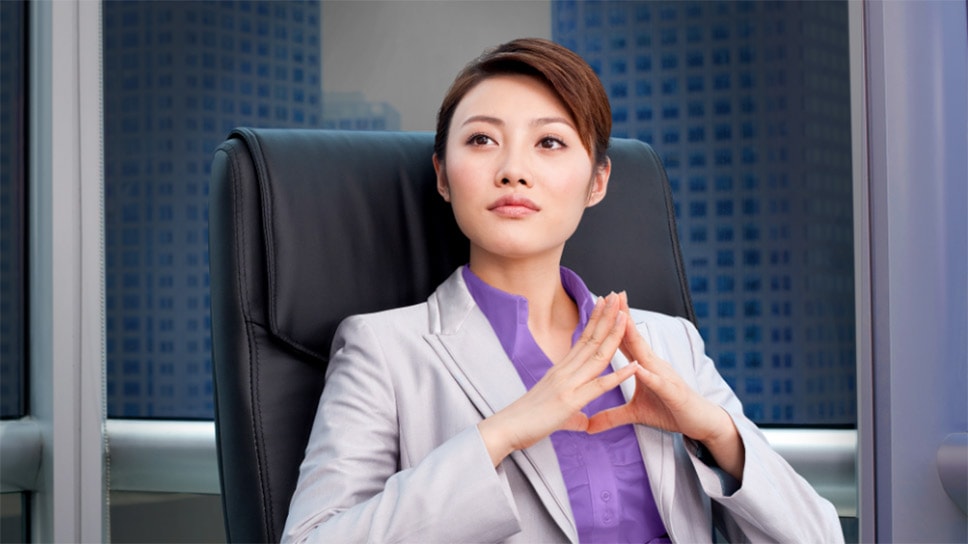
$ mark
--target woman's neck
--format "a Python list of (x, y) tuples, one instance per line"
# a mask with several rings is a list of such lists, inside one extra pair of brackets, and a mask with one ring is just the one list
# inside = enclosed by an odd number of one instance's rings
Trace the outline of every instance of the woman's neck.
[(560, 276), (560, 257), (522, 259), (518, 260), (492, 258), (477, 256), (472, 252), (470, 263), (471, 270), (486, 283), (503, 291), (524, 297), (528, 300), (528, 327), (537, 342), (554, 362), (570, 348), (571, 338), (579, 320), (578, 307), (565, 290)]

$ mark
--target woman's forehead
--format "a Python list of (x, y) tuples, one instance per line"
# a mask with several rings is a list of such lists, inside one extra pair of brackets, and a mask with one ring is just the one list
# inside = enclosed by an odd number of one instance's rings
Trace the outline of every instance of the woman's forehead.
[(533, 76), (512, 74), (491, 76), (481, 81), (469, 90), (457, 105), (451, 124), (455, 128), (477, 121), (500, 125), (512, 120), (519, 121), (523, 120), (534, 125), (546, 125), (552, 123), (563, 123), (575, 129), (574, 119), (560, 98), (547, 83)]

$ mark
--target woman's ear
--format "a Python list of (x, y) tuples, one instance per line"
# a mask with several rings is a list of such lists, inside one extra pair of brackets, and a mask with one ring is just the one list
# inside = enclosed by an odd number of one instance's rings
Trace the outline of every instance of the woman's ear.
[(450, 202), (450, 195), (449, 184), (446, 178), (446, 168), (442, 161), (440, 161), (436, 153), (432, 155), (432, 160), (437, 180), (437, 190), (446, 202)]
[(610, 160), (607, 156), (606, 161), (604, 165), (596, 166), (590, 185), (589, 190), (588, 199), (586, 207), (590, 207), (596, 205), (605, 197), (611, 169), (611, 164)]

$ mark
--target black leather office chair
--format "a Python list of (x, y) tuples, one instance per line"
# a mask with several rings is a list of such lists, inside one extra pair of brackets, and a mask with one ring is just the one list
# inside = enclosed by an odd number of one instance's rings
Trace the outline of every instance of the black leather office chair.
[[(348, 315), (421, 302), (468, 256), (467, 241), (458, 230), (449, 207), (437, 194), (431, 160), (433, 135), (429, 133), (375, 133), (308, 130), (237, 129), (216, 151), (211, 183), (210, 237), (213, 355), (219, 464), (227, 537), (232, 542), (279, 541), (324, 380), (331, 339), (339, 322)], [(594, 293), (628, 289), (631, 305), (694, 319), (676, 233), (672, 203), (666, 175), (654, 150), (639, 141), (615, 139), (611, 146), (612, 175), (605, 201), (587, 211), (578, 231), (567, 245), (563, 263), (580, 274)]]

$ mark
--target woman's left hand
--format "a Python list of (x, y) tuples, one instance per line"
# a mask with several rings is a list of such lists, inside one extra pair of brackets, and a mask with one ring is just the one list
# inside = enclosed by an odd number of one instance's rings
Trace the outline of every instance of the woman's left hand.
[[(639, 368), (635, 372), (636, 386), (633, 398), (624, 405), (599, 412), (589, 419), (587, 433), (597, 433), (625, 424), (642, 424), (672, 432), (677, 432), (702, 443), (713, 456), (719, 466), (741, 481), (745, 451), (742, 441), (732, 419), (723, 408), (700, 395), (687, 384), (671, 365), (657, 356), (636, 328), (632, 319), (627, 319), (625, 335), (620, 349), (630, 362), (639, 362)], [(623, 293), (622, 301), (623, 311), (629, 312), (626, 298)]]

